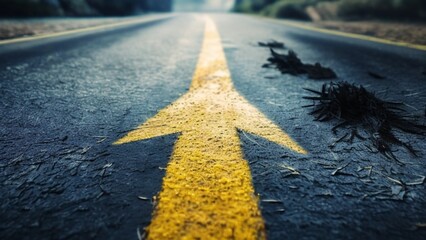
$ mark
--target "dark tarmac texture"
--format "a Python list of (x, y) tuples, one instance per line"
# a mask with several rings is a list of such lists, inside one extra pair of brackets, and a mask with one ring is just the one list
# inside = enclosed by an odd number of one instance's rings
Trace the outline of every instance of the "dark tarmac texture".
[[(111, 144), (188, 91), (203, 39), (204, 17), (194, 14), (184, 14), (167, 20), (105, 32), (54, 40), (41, 40), (33, 44), (0, 46), (0, 127), (0, 239), (137, 239), (137, 229), (141, 230), (149, 224), (156, 195), (161, 188), (161, 182), (177, 136), (171, 135), (123, 145)], [(426, 60), (426, 52), (422, 51), (313, 32), (241, 15), (211, 15), (218, 27), (235, 87), (243, 96), (291, 136), (310, 153), (306, 156), (296, 155), (290, 151), (256, 136), (243, 132), (239, 133), (245, 156), (251, 168), (255, 190), (260, 196), (262, 214), (266, 223), (268, 239), (425, 239), (426, 201), (425, 181), (426, 169), (426, 137), (395, 132), (398, 138), (419, 150), (418, 157), (411, 156), (404, 148), (395, 148), (393, 153), (404, 165), (397, 164), (379, 153), (370, 151), (362, 141), (336, 142), (339, 137), (332, 133), (333, 123), (316, 122), (304, 105), (311, 104), (302, 88), (319, 89), (326, 81), (312, 80), (305, 76), (283, 75), (276, 70), (261, 68), (270, 54), (268, 48), (257, 47), (257, 42), (273, 38), (296, 52), (304, 62), (320, 64), (332, 68), (340, 80), (365, 86), (382, 99), (405, 102), (413, 115), (423, 116), (426, 99), (426, 77), (423, 73)], [(371, 77), (369, 71), (387, 78), (383, 79)], [(420, 123), (426, 123), (424, 116)]]

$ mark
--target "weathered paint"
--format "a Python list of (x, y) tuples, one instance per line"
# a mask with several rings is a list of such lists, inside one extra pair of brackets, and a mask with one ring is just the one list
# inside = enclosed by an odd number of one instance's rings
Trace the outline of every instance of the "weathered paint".
[(206, 18), (205, 38), (197, 66), (189, 92), (114, 144), (122, 144), (175, 133), (181, 133), (175, 145), (167, 170), (152, 221), (147, 230), (149, 239), (265, 239), (265, 228), (258, 204), (258, 198), (255, 193), (248, 163), (244, 160), (237, 129), (260, 136), (300, 154), (308, 153), (270, 120), (269, 120), (234, 89), (219, 34), (214, 23), (210, 18)]

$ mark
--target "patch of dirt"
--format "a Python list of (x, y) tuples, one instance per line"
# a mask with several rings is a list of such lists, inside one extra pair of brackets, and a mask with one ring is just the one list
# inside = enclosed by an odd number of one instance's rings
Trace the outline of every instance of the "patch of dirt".
[(304, 89), (314, 94), (314, 96), (308, 96), (303, 98), (313, 100), (315, 104), (304, 107), (312, 107), (315, 109), (310, 113), (315, 116), (317, 121), (327, 121), (334, 120), (341, 121), (332, 129), (335, 134), (340, 127), (347, 132), (337, 142), (346, 140), (352, 142), (355, 138), (370, 141), (377, 150), (388, 158), (398, 161), (392, 151), (392, 145), (403, 146), (412, 154), (417, 156), (416, 152), (409, 144), (399, 139), (394, 133), (395, 129), (408, 133), (422, 135), (426, 135), (426, 125), (421, 125), (416, 123), (414, 117), (409, 117), (403, 103), (398, 103), (382, 100), (376, 97), (375, 94), (368, 91), (362, 86), (357, 86), (344, 82), (324, 84), (321, 90)]
[(59, 32), (69, 30), (91, 27), (106, 24), (113, 23), (125, 20), (125, 18), (122, 19), (118, 18), (40, 18), (36, 19), (10, 19), (0, 20), (0, 40), (45, 34)]
[(353, 21), (349, 22), (337, 21), (321, 21), (313, 23), (313, 26), (332, 30), (336, 30), (344, 32), (359, 34), (400, 42), (405, 42), (409, 43), (422, 45), (426, 45), (426, 23), (398, 23), (394, 22), (374, 21)]
[(264, 68), (269, 68), (274, 67), (278, 69), (282, 74), (289, 74), (294, 75), (307, 74), (309, 79), (319, 79), (317, 80), (326, 79), (334, 79), (338, 77), (333, 70), (329, 68), (321, 66), (321, 63), (310, 64), (306, 64), (302, 62), (294, 51), (290, 50), (287, 55), (285, 54), (280, 54), (276, 52), (271, 48), (270, 49), (272, 57), (268, 58), (269, 63), (263, 65)]

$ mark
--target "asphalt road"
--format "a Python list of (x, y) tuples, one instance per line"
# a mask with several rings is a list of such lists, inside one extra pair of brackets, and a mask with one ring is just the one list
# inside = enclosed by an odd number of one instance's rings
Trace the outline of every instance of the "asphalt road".
[[(188, 91), (203, 41), (204, 19), (202, 15), (184, 14), (168, 19), (111, 30), (0, 46), (0, 219), (0, 239), (137, 239), (137, 229), (142, 229), (150, 223), (153, 205), (150, 199), (160, 192), (163, 176), (178, 135), (171, 135), (120, 145), (112, 144)], [(293, 49), (304, 62), (319, 62), (334, 69), (340, 80), (363, 85), (382, 98), (406, 103), (421, 122), (425, 124), (426, 76), (426, 52), (413, 49), (305, 30), (248, 16), (224, 14), (212, 16), (221, 35), (222, 43), (234, 85), (238, 92), (285, 131), (310, 153), (304, 157), (255, 135), (239, 132), (244, 155), (250, 166), (255, 191), (260, 195), (261, 210), (269, 239), (426, 239), (426, 183), (419, 182), (426, 173), (426, 137), (399, 133), (401, 138), (420, 151), (418, 157), (411, 156), (404, 148), (394, 147), (394, 154), (406, 165), (401, 165), (367, 149), (362, 141), (332, 145), (340, 137), (332, 134), (333, 123), (316, 122), (304, 106), (311, 102), (301, 98), (308, 94), (303, 88), (319, 89), (325, 81), (311, 80), (304, 76), (281, 75), (277, 70), (261, 68), (269, 56), (269, 49), (257, 47), (257, 42), (272, 39), (284, 42), (289, 49)], [(384, 75), (385, 79), (371, 78), (369, 71)]]

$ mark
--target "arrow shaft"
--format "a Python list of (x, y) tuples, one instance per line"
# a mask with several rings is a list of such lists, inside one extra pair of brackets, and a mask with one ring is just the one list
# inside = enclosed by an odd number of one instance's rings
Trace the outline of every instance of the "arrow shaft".
[[(243, 156), (237, 131), (230, 123), (233, 120), (228, 118), (229, 114), (210, 114), (204, 111), (199, 115), (193, 117), (192, 122), (197, 123), (191, 131), (184, 132), (178, 138), (170, 161), (167, 167), (167, 172), (163, 182), (163, 188), (159, 196), (159, 202), (154, 214), (152, 222), (148, 228), (149, 239), (203, 239), (264, 239), (264, 224), (258, 206), (258, 198), (255, 196), (249, 167)], [(207, 107), (202, 105), (198, 108)]]
[[(193, 113), (187, 121), (186, 127), (179, 136), (169, 163), (157, 206), (151, 223), (147, 230), (149, 239), (265, 239), (264, 224), (258, 205), (258, 199), (253, 190), (251, 175), (248, 163), (244, 160), (235, 123), (236, 115), (232, 99), (240, 99), (233, 88), (219, 34), (213, 21), (207, 17), (206, 22), (205, 36), (203, 46), (189, 93), (183, 97), (184, 103)], [(178, 110), (186, 107), (177, 107)]]

